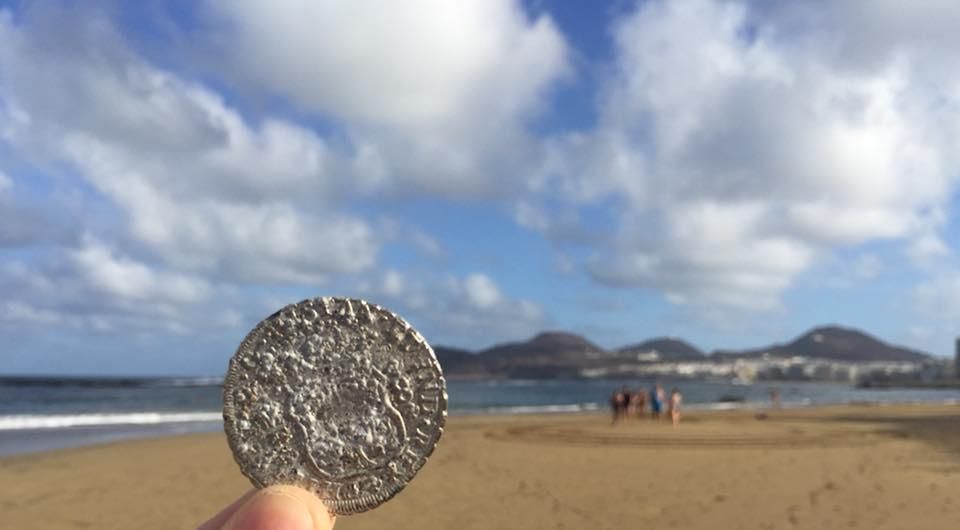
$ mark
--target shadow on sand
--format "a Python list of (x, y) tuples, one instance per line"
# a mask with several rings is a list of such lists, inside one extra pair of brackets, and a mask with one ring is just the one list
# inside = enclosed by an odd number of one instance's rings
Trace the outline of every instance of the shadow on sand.
[[(896, 440), (916, 440), (927, 444), (941, 453), (946, 453), (960, 461), (960, 408), (953, 410), (930, 413), (910, 413), (884, 414), (882, 410), (864, 414), (839, 414), (824, 419), (838, 422), (873, 425), (877, 427), (872, 433)], [(954, 462), (959, 470), (960, 462)]]

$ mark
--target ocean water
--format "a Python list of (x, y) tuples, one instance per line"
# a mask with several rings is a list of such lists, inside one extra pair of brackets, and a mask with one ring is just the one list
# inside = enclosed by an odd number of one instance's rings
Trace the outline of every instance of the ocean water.
[[(184, 378), (107, 380), (101, 379), (65, 379), (25, 380), (0, 378), (0, 455), (38, 451), (140, 437), (221, 430), (221, 389), (217, 380)], [(562, 380), (540, 381), (513, 380), (505, 381), (448, 382), (450, 415), (505, 413), (509, 414), (594, 411), (606, 409), (610, 393), (626, 384), (629, 388), (652, 387), (652, 380)], [(674, 386), (683, 391), (686, 408), (759, 408), (768, 404), (770, 389), (778, 389), (784, 407), (867, 402), (876, 403), (927, 402), (960, 403), (960, 389), (859, 389), (840, 384), (779, 382), (741, 385), (726, 381), (680, 381), (660, 380), (668, 392)]]

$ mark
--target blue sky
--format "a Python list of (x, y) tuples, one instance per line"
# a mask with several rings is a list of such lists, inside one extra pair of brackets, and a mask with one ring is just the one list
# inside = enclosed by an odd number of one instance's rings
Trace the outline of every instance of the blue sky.
[(689, 0), (601, 3), (495, 0), (380, 2), (236, 2), (205, 0), (200, 2), (0, 3), (0, 373), (217, 374), (250, 327), (286, 303), (317, 295), (355, 295), (388, 306), (412, 322), (433, 343), (479, 348), (554, 328), (577, 332), (608, 348), (660, 335), (680, 336), (705, 349), (747, 347), (790, 339), (816, 325), (834, 323), (858, 328), (892, 342), (948, 355), (960, 324), (956, 187), (960, 156), (960, 73), (956, 34), (946, 22), (960, 15), (960, 8), (945, 0), (912, 7), (877, 2)]

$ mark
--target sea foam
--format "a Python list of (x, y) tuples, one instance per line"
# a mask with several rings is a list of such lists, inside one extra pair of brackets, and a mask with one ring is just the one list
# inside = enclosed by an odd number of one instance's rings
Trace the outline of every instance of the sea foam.
[(150, 425), (176, 423), (210, 422), (221, 421), (222, 417), (221, 412), (133, 412), (131, 413), (102, 413), (67, 415), (14, 415), (0, 416), (0, 431), (39, 429), (58, 429), (74, 427), (88, 427), (122, 425)]

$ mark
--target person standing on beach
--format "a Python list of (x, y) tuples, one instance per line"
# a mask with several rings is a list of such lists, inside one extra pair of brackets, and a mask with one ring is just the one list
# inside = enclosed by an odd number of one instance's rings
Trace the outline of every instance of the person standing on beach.
[(625, 408), (625, 396), (624, 392), (617, 390), (611, 396), (610, 401), (612, 412), (612, 423), (615, 424), (622, 415)]
[(654, 420), (659, 420), (663, 403), (663, 388), (658, 384), (650, 391), (651, 418)]
[(646, 391), (641, 388), (632, 396), (631, 401), (635, 414), (637, 418), (642, 418), (645, 412), (647, 397)]
[(682, 395), (678, 389), (679, 388), (673, 388), (671, 394), (669, 405), (669, 411), (672, 423), (675, 428), (678, 425), (680, 420), (680, 407), (682, 400)]
[(623, 401), (621, 409), (621, 419), (627, 419), (631, 405), (631, 399), (632, 395), (629, 389), (624, 385), (620, 391), (623, 397)]
[(780, 394), (779, 389), (771, 388), (769, 392), (771, 404), (772, 408), (776, 409), (780, 409)]

